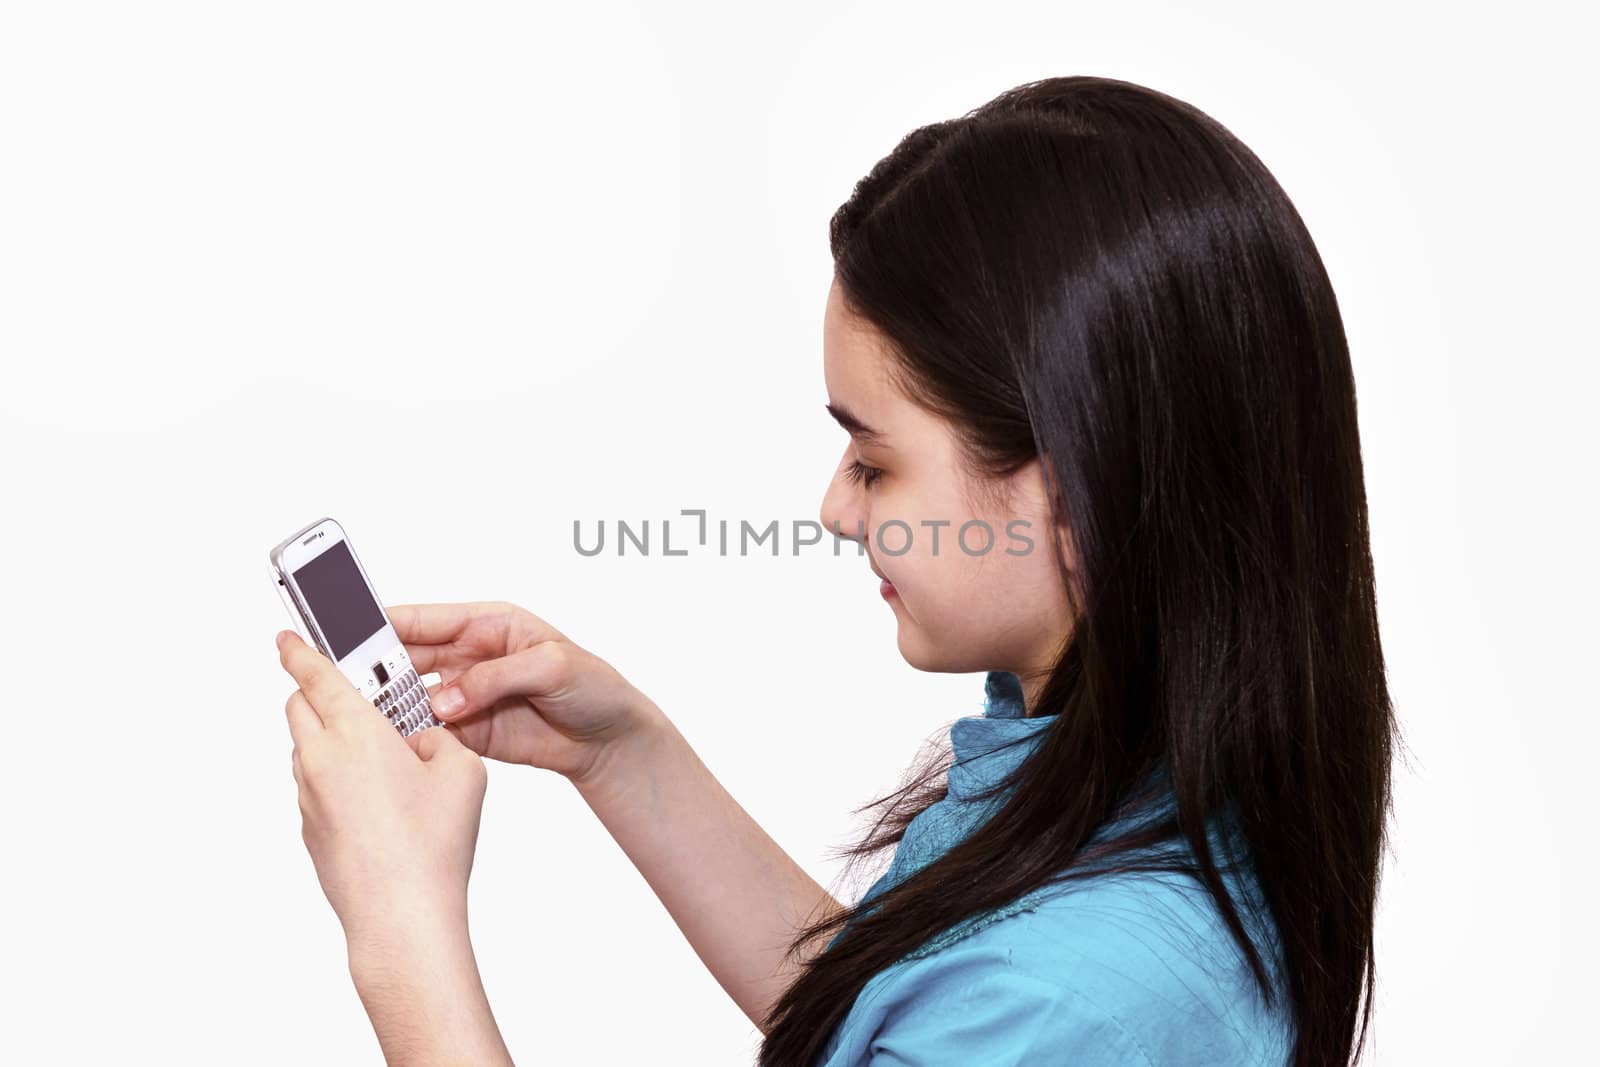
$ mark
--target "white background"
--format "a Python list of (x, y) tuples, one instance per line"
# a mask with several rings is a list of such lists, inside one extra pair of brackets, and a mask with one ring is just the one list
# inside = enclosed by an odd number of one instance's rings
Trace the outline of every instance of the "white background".
[[(501, 598), (523, 603), (611, 661), (663, 706), (736, 798), (825, 885), (841, 871), (830, 851), (863, 829), (850, 810), (893, 787), (921, 744), (981, 707), (981, 676), (922, 676), (898, 659), (892, 617), (863, 561), (849, 556), (580, 558), (571, 523), (660, 520), (697, 506), (734, 523), (813, 518), (845, 439), (823, 410), (820, 323), (830, 266), (825, 223), (856, 181), (913, 126), (956, 115), (1025, 80), (1077, 72), (1125, 78), (1180, 96), (1220, 119), (1264, 159), (1305, 217), (1335, 282), (1355, 362), (1386, 654), (1409, 755), (1396, 769), (1395, 836), (1382, 899), (1374, 1063), (1550, 1063), (1576, 1051), (1594, 1003), (1593, 612), (1595, 207), (1589, 43), (1555, 6), (1006, 3), (896, 4), (56, 3), (0, 7), (0, 445), (4, 458), (4, 645), (13, 659), (3, 792), (6, 813), (0, 1057), (11, 1062), (376, 1063), (380, 1053), (346, 973), (342, 937), (301, 844), (274, 633), (289, 622), (265, 574), (268, 547), (317, 516), (341, 519), (388, 602)], [(478, 958), (506, 1040), (521, 1063), (748, 1063), (758, 1038), (570, 785), (544, 772), (494, 765), (470, 899)]]

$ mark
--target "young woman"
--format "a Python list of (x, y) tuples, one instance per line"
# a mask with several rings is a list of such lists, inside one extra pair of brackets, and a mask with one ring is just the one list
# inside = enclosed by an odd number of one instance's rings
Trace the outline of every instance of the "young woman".
[(351, 972), (390, 1062), (505, 1062), (508, 1058), (480, 986), (467, 933), (466, 890), (486, 781), (480, 755), (566, 775), (638, 867), (717, 979), (764, 1034), (761, 1065), (1344, 1064), (1362, 1049), (1370, 1010), (1374, 908), (1387, 821), (1393, 719), (1379, 637), (1351, 364), (1332, 287), (1300, 217), (1260, 161), (1216, 122), (1187, 104), (1124, 81), (1073, 76), (1024, 85), (959, 118), (914, 130), (861, 181), (831, 221), (835, 273), (823, 316), (827, 407), (851, 438), (821, 507), (826, 527), (861, 542), (897, 621), (900, 653), (919, 670), (985, 673), (985, 713), (954, 721), (951, 754), (914, 775), (854, 857), (896, 844), (892, 866), (854, 907), (835, 900), (753, 822), (704, 766), (661, 708), (544, 620), (507, 603), (403, 605), (389, 611), (419, 670), (441, 672), (433, 707), (450, 725), (401, 739), (316, 651), (284, 632), (279, 657), (300, 686), (287, 702), (306, 843), (348, 937)]

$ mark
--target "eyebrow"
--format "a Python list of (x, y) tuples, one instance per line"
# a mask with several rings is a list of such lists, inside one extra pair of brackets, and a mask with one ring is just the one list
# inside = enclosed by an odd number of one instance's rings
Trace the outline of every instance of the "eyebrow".
[(827, 403), (824, 409), (853, 437), (866, 444), (879, 445), (885, 443), (886, 435), (868, 426), (842, 405)]

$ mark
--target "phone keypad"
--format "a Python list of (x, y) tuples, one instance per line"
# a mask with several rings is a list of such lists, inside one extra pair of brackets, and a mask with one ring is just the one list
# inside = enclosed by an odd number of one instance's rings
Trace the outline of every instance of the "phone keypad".
[(408, 666), (403, 673), (395, 677), (373, 700), (374, 705), (403, 736), (440, 724), (432, 714), (427, 691), (413, 668)]

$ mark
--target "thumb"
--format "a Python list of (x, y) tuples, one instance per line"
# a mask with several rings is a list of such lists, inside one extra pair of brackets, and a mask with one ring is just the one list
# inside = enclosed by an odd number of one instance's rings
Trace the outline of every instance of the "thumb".
[(422, 761), (429, 762), (453, 748), (458, 749), (464, 747), (454, 733), (445, 727), (439, 726), (418, 731), (408, 736), (406, 740), (411, 743), (413, 750)]
[(510, 655), (474, 664), (431, 696), (429, 702), (436, 718), (442, 721), (456, 721), (495, 704), (508, 696), (536, 697), (562, 691), (570, 682), (574, 659), (572, 648), (562, 641), (554, 639), (540, 642)]

